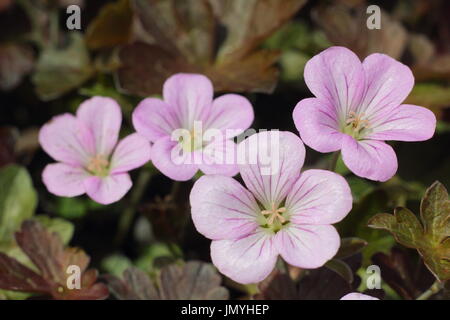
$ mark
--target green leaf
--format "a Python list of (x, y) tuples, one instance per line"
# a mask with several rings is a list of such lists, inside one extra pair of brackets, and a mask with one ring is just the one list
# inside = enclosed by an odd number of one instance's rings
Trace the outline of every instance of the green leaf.
[(70, 222), (66, 220), (59, 218), (51, 218), (47, 216), (43, 215), (39, 215), (32, 219), (39, 222), (50, 232), (56, 232), (61, 238), (62, 242), (66, 245), (69, 243), (73, 236), (74, 230), (74, 225)]
[(425, 232), (431, 236), (435, 241), (439, 242), (445, 240), (445, 238), (450, 236), (450, 202), (448, 193), (445, 187), (440, 182), (436, 181), (426, 192), (421, 203), (421, 218), (424, 224)]
[(405, 208), (396, 208), (393, 215), (385, 213), (378, 214), (369, 220), (368, 224), (370, 228), (379, 229), (384, 229), (390, 231), (394, 236), (398, 242), (408, 247), (415, 248), (421, 244), (423, 233), (423, 229), (417, 217), (409, 210)]
[(55, 212), (62, 217), (68, 219), (74, 219), (83, 217), (88, 211), (87, 205), (85, 199), (73, 198), (58, 197), (56, 201), (56, 207)]
[(101, 263), (102, 269), (109, 274), (119, 277), (123, 274), (126, 269), (133, 266), (132, 262), (126, 256), (119, 254), (113, 254), (103, 259)]
[(190, 261), (182, 265), (174, 264), (166, 266), (156, 278), (155, 282), (151, 280), (147, 274), (138, 268), (132, 267), (128, 268), (123, 274), (122, 279), (109, 275), (105, 277), (110, 290), (117, 299), (122, 300), (174, 300), (178, 299), (189, 300), (226, 300), (229, 296), (228, 290), (221, 285), (221, 277), (213, 266), (207, 263), (196, 261)]
[(445, 281), (450, 279), (450, 202), (447, 191), (443, 185), (439, 182), (435, 182), (426, 192), (421, 203), (421, 223), (412, 212), (404, 208), (396, 208), (394, 215), (386, 214), (378, 214), (369, 220), (369, 226), (376, 229), (383, 229), (392, 233), (397, 241), (405, 246), (417, 249), (419, 253), (423, 258), (426, 265), (439, 281)]
[(39, 57), (35, 72), (32, 77), (32, 82), (34, 83), (36, 92), (41, 100), (45, 101), (55, 99), (72, 90), (78, 87), (93, 75), (94, 71), (87, 48), (82, 35), (76, 32), (69, 33), (69, 42), (67, 46), (63, 48), (59, 48), (49, 47), (44, 50)]
[(333, 259), (328, 261), (325, 265), (327, 268), (335, 272), (339, 275), (350, 284), (353, 283), (354, 279), (353, 272), (349, 266), (348, 265), (348, 264), (341, 260), (337, 259)]
[(175, 245), (168, 244), (164, 243), (155, 243), (145, 248), (143, 254), (136, 260), (136, 266), (153, 274), (161, 267), (167, 264), (175, 261), (181, 257), (181, 250)]
[(13, 241), (13, 234), (20, 226), (23, 221), (33, 216), (37, 203), (37, 196), (32, 184), (32, 180), (25, 168), (15, 165), (11, 165), (0, 169), (0, 242), (9, 242)]
[[(20, 230), (15, 233), (15, 238), (18, 245), (33, 263), (34, 268), (30, 268), (23, 264), (19, 261), (4, 253), (0, 253), (0, 289), (36, 293), (51, 296), (55, 299), (74, 300), (83, 300), (106, 299), (109, 293), (105, 285), (101, 283), (96, 283), (98, 274), (95, 269), (87, 269), (90, 258), (85, 254), (83, 250), (76, 248), (65, 247), (57, 233), (51, 232), (45, 228), (38, 222), (34, 220), (28, 220), (23, 222)], [(81, 288), (77, 290), (67, 290), (66, 286), (68, 277), (67, 268), (72, 265), (77, 265), (81, 271)]]

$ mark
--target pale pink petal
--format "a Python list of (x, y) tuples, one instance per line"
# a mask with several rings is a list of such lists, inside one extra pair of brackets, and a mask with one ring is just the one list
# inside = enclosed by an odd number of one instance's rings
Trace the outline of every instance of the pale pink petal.
[(205, 126), (207, 128), (214, 128), (233, 131), (227, 138), (231, 138), (240, 134), (250, 127), (254, 119), (254, 112), (251, 104), (248, 99), (240, 95), (234, 94), (226, 94), (217, 98), (213, 101), (211, 113)]
[(299, 179), (292, 188), (287, 197), (285, 206), (290, 215), (290, 221), (299, 224), (333, 224), (342, 220), (350, 211), (352, 207), (352, 197), (350, 187), (343, 177), (331, 171), (312, 169), (314, 170), (308, 170), (302, 173)]
[(307, 145), (317, 151), (322, 152), (331, 152), (340, 150), (342, 142), (343, 135), (340, 131), (339, 124), (339, 116), (336, 109), (332, 104), (326, 100), (322, 100), (315, 98), (308, 98), (300, 101), (296, 106), (293, 113), (293, 117), (295, 125), (300, 134), (302, 141)]
[(398, 164), (396, 155), (392, 147), (382, 141), (370, 140), (365, 140), (357, 141), (350, 136), (346, 136), (343, 143), (342, 152), (343, 161), (350, 170), (358, 176), (377, 181), (386, 181), (396, 174)]
[(133, 125), (137, 132), (141, 134), (148, 139), (153, 142), (162, 137), (171, 135), (174, 130), (180, 128), (181, 124), (175, 111), (174, 107), (159, 99), (153, 98), (147, 98), (140, 102), (134, 111), (133, 110), (132, 119)]
[(85, 101), (81, 104), (77, 111), (77, 118), (86, 126), (93, 136), (93, 143), (92, 147), (95, 154), (98, 155), (109, 156), (116, 144), (118, 139), (122, 119), (122, 115), (120, 107), (115, 100), (105, 97), (96, 96)]
[(410, 93), (414, 84), (414, 77), (409, 67), (384, 54), (375, 53), (367, 57), (363, 62), (363, 67), (365, 72), (366, 82), (366, 92), (363, 100), (356, 113), (364, 113), (370, 122), (378, 121), (378, 119), (383, 118), (385, 114), (401, 104)]
[(214, 240), (211, 244), (211, 256), (213, 264), (217, 267), (219, 271), (236, 282), (244, 284), (255, 283), (262, 281), (271, 273), (275, 265), (277, 257), (277, 252), (273, 242), (273, 236), (263, 231), (257, 231), (247, 236), (234, 240)]
[(211, 82), (206, 76), (199, 74), (190, 74), (180, 73), (172, 76), (165, 81), (163, 88), (163, 94), (165, 102), (174, 107), (178, 116), (181, 121), (182, 127), (188, 129), (192, 129), (193, 121), (204, 121), (208, 118), (211, 111), (211, 107), (213, 100), (213, 87)]
[(112, 156), (111, 161), (111, 174), (126, 172), (134, 169), (139, 167), (143, 165), (149, 161), (151, 157), (151, 147), (149, 142), (142, 136), (136, 133), (128, 136), (121, 140), (118, 144)]
[(88, 178), (84, 181), (84, 185), (87, 193), (90, 198), (99, 203), (105, 205), (113, 203), (118, 201), (128, 192), (132, 185), (132, 182), (129, 175), (126, 173), (122, 173), (120, 174), (116, 174), (104, 177), (92, 176)]
[(340, 239), (339, 235), (334, 227), (330, 225), (297, 225), (293, 223), (286, 228), (284, 228), (277, 233), (274, 241), (282, 258), (288, 263), (299, 268), (312, 269), (321, 267), (336, 254), (340, 245)]
[(306, 83), (308, 87), (315, 96), (320, 99), (329, 101), (337, 109), (342, 121), (347, 116), (349, 112), (356, 109), (362, 98), (365, 87), (365, 78), (363, 69), (360, 59), (350, 50), (343, 47), (332, 47), (323, 51), (309, 60), (305, 66), (304, 77)]
[(207, 145), (200, 151), (202, 160), (199, 165), (199, 169), (206, 174), (216, 174), (228, 176), (232, 176), (236, 175), (239, 171), (237, 164), (237, 147), (234, 141), (228, 140), (219, 140), (214, 142)]
[(190, 202), (193, 222), (197, 230), (206, 237), (213, 240), (230, 239), (235, 239), (246, 235), (255, 230), (258, 226), (256, 220), (260, 210), (252, 194), (247, 190), (238, 182), (230, 177), (213, 175), (209, 176), (203, 176), (195, 182), (190, 195)]
[(272, 207), (272, 203), (276, 206), (283, 200), (299, 176), (301, 167), (303, 166), (305, 155), (305, 149), (303, 144), (299, 137), (290, 132), (268, 131), (252, 135), (238, 145), (238, 163), (241, 176), (247, 187), (262, 204), (268, 209)]
[(178, 142), (171, 140), (171, 137), (165, 137), (157, 140), (156, 142), (152, 147), (152, 164), (162, 173), (173, 180), (180, 181), (186, 181), (191, 179), (195, 175), (198, 170), (198, 165), (193, 157), (193, 153), (188, 153), (183, 151)]
[(340, 300), (378, 300), (380, 299), (371, 296), (355, 292), (351, 293), (350, 293), (342, 297)]
[(87, 164), (92, 155), (88, 150), (89, 140), (89, 133), (77, 120), (72, 114), (63, 114), (62, 115), (56, 116), (41, 128), (39, 134), (39, 140), (40, 144), (46, 153), (47, 153), (55, 160), (76, 166), (82, 166)]
[(46, 166), (42, 174), (43, 181), (49, 192), (62, 197), (71, 197), (78, 196), (85, 193), (85, 188), (82, 182), (90, 175), (82, 168), (73, 166), (62, 163), (54, 163)]
[(370, 134), (366, 136), (366, 139), (377, 140), (420, 141), (429, 140), (434, 134), (436, 126), (436, 118), (433, 112), (428, 109), (419, 106), (411, 105), (401, 105), (393, 110), (385, 119), (381, 119), (376, 123), (372, 124), (370, 129)]

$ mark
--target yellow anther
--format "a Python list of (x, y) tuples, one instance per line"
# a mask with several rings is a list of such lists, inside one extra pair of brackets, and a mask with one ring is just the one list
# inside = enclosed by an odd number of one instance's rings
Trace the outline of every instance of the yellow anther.
[(365, 114), (363, 113), (357, 115), (354, 111), (350, 111), (352, 112), (349, 112), (348, 119), (346, 120), (346, 124), (348, 125), (352, 124), (351, 125), (355, 131), (359, 131), (365, 128), (369, 128), (370, 124), (368, 120), (363, 118), (365, 118)]

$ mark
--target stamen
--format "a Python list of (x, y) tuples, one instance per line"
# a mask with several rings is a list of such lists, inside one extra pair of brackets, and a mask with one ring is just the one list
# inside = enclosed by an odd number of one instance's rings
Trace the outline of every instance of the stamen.
[(271, 225), (274, 223), (275, 219), (278, 219), (281, 223), (282, 224), (286, 222), (287, 221), (285, 217), (282, 216), (283, 213), (286, 212), (286, 208), (282, 207), (277, 209), (275, 206), (275, 203), (272, 202), (270, 210), (262, 210), (261, 213), (262, 215), (267, 216), (265, 215), (269, 216), (267, 220), (267, 222), (270, 226)]
[(354, 137), (358, 137), (361, 131), (365, 129), (369, 129), (370, 127), (370, 122), (365, 117), (367, 116), (363, 113), (359, 114), (357, 114), (353, 111), (349, 112), (348, 117), (345, 123), (346, 125), (344, 132), (349, 134)]
[(109, 161), (105, 159), (101, 154), (95, 156), (95, 157), (91, 159), (87, 167), (87, 170), (98, 176), (103, 176), (107, 175), (107, 173), (109, 165)]

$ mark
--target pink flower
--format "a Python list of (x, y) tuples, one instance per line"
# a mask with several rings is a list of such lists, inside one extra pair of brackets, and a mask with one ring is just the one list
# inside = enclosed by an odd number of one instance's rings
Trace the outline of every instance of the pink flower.
[[(197, 74), (176, 74), (167, 79), (163, 87), (163, 100), (154, 98), (147, 98), (140, 103), (133, 113), (133, 123), (136, 131), (144, 136), (153, 143), (153, 164), (165, 175), (174, 180), (184, 181), (192, 178), (199, 169), (206, 174), (220, 174), (230, 176), (235, 175), (238, 170), (235, 161), (225, 161), (229, 158), (234, 159), (236, 144), (230, 139), (240, 134), (250, 126), (254, 118), (253, 108), (248, 100), (242, 96), (234, 94), (223, 95), (213, 100), (213, 87), (211, 82), (207, 77)], [(173, 137), (174, 133), (181, 130), (188, 132), (188, 138)], [(214, 139), (208, 139), (205, 133), (215, 131)], [(195, 126), (200, 123), (201, 129)], [(193, 158), (201, 160), (196, 162)]]
[(112, 99), (104, 97), (94, 97), (83, 102), (77, 110), (76, 116), (67, 113), (55, 117), (41, 128), (39, 135), (39, 140), (42, 147), (57, 163), (47, 165), (43, 172), (43, 181), (49, 191), (57, 196), (70, 197), (78, 196), (85, 193), (98, 203), (107, 204), (120, 200), (132, 186), (131, 178), (127, 172), (141, 166), (150, 160), (151, 147), (146, 139), (137, 134), (132, 134), (117, 142), (122, 119), (121, 109), (117, 103)]
[(316, 97), (300, 100), (293, 113), (294, 122), (305, 144), (320, 152), (330, 152), (341, 150), (344, 163), (355, 174), (372, 180), (385, 181), (391, 178), (397, 171), (397, 159), (393, 148), (383, 141), (387, 140), (412, 141), (421, 141), (429, 139), (433, 136), (436, 124), (436, 118), (430, 110), (418, 106), (401, 104), (411, 91), (414, 84), (414, 78), (409, 68), (386, 55), (380, 54), (371, 54), (362, 63), (354, 53), (344, 47), (332, 47), (313, 57), (305, 66), (304, 78), (308, 87)]
[(342, 297), (340, 300), (378, 300), (380, 299), (371, 296), (355, 292), (351, 293), (350, 293)]
[(305, 148), (299, 137), (289, 132), (275, 132), (256, 133), (238, 145), (238, 156), (242, 159), (239, 170), (246, 187), (231, 177), (217, 175), (205, 176), (196, 181), (191, 192), (190, 199), (193, 221), (198, 231), (211, 240), (211, 257), (214, 264), (223, 274), (240, 283), (255, 283), (263, 280), (273, 269), (279, 254), (289, 264), (303, 268), (318, 268), (335, 255), (340, 245), (340, 239), (336, 230), (331, 224), (338, 222), (346, 216), (352, 207), (352, 196), (348, 185), (342, 177), (330, 171), (318, 170), (308, 170), (300, 174), (305, 156)]

